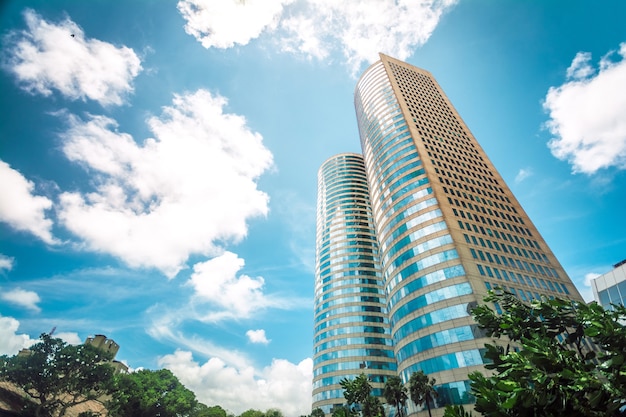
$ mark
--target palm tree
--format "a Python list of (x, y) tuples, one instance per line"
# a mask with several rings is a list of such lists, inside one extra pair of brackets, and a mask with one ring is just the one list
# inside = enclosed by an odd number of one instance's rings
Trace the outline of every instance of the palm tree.
[(437, 393), (434, 388), (436, 381), (434, 378), (429, 380), (428, 376), (421, 370), (412, 374), (409, 380), (409, 391), (411, 400), (418, 406), (420, 406), (425, 403), (430, 417), (432, 417), (430, 403), (433, 399), (437, 397)]
[(404, 413), (404, 408), (408, 399), (407, 390), (399, 376), (390, 376), (385, 383), (383, 394), (388, 404), (392, 406), (396, 407), (398, 417), (402, 417)]

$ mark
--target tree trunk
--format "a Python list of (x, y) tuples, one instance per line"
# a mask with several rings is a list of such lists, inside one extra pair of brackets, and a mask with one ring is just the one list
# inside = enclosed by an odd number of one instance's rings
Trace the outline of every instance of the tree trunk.
[(428, 396), (426, 399), (426, 403), (428, 411), (429, 417), (432, 417), (431, 410), (431, 408), (428, 400), (429, 400)]

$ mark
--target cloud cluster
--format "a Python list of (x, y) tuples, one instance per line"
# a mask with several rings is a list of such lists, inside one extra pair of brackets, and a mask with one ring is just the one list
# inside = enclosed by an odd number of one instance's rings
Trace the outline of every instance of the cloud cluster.
[(130, 135), (118, 132), (116, 122), (104, 116), (92, 116), (86, 121), (70, 115), (70, 127), (64, 135), (63, 150), (68, 159), (84, 166), (91, 174), (97, 186), (92, 192), (66, 192), (60, 195), (59, 219), (65, 227), (84, 240), (90, 249), (114, 255), (133, 267), (156, 267), (171, 278), (176, 275), (191, 254), (214, 255), (219, 253), (220, 242), (237, 241), (246, 235), (248, 218), (267, 214), (269, 197), (257, 188), (256, 179), (273, 165), (272, 155), (262, 142), (262, 137), (248, 128), (244, 117), (223, 112), (227, 100), (204, 90), (192, 93), (175, 96), (173, 104), (165, 108), (161, 117), (153, 117), (147, 122), (155, 136), (138, 145)]
[(126, 94), (133, 91), (132, 81), (142, 69), (140, 60), (132, 49), (124, 46), (118, 47), (99, 40), (86, 38), (81, 28), (68, 18), (57, 24), (47, 22), (32, 10), (26, 10), (24, 14), (28, 30), (10, 33), (8, 51), (3, 63), (6, 68), (15, 75), (24, 90), (48, 96), (55, 90), (71, 100), (94, 100), (103, 105), (121, 105)]
[(14, 262), (14, 258), (6, 256), (6, 255), (0, 253), (0, 273), (3, 271), (9, 271), (13, 268)]
[(293, 0), (241, 0), (237, 1), (183, 0), (178, 3), (178, 9), (186, 21), (185, 31), (196, 38), (206, 48), (214, 47), (221, 48), (230, 48), (236, 44), (245, 45), (253, 39), (258, 37), (264, 30), (274, 30), (279, 18), (285, 6), (293, 2)]
[(209, 304), (209, 312), (199, 319), (206, 322), (216, 322), (224, 319), (249, 318), (256, 312), (269, 307), (284, 307), (285, 301), (266, 295), (263, 291), (264, 281), (262, 277), (253, 278), (244, 274), (237, 275), (239, 271), (244, 265), (244, 261), (235, 254), (230, 252), (225, 253), (208, 261), (195, 264), (189, 283), (195, 289), (196, 301)]
[[(44, 196), (33, 195), (35, 185), (7, 163), (0, 160), (0, 195), (0, 221), (7, 223), (14, 229), (31, 233), (50, 245), (58, 242), (53, 237), (51, 231), (53, 223), (46, 215), (46, 211), (52, 208), (52, 201)], [(7, 265), (7, 257), (1, 257), (2, 265)]]
[(29, 347), (37, 341), (31, 339), (27, 334), (16, 334), (19, 327), (19, 321), (11, 317), (6, 317), (0, 316), (0, 355), (15, 355), (23, 348)]
[(553, 155), (572, 164), (573, 172), (592, 174), (604, 168), (613, 167), (620, 169), (626, 169), (626, 101), (626, 95), (620, 86), (626, 85), (626, 43), (622, 43), (618, 51), (611, 51), (601, 59), (597, 69), (591, 65), (591, 53), (578, 53), (567, 71), (567, 80), (563, 85), (549, 89), (544, 102), (544, 108), (549, 114), (550, 119), (546, 124), (553, 137), (548, 144)]
[(206, 404), (218, 404), (237, 415), (250, 408), (265, 410), (278, 407), (287, 417), (293, 417), (309, 414), (312, 391), (312, 359), (306, 359), (297, 364), (284, 360), (274, 359), (270, 366), (258, 371), (251, 367), (236, 368), (228, 365), (218, 358), (213, 357), (203, 364), (194, 361), (191, 352), (178, 350), (173, 354), (164, 356), (159, 360), (159, 365), (171, 370), (183, 384), (194, 392), (200, 401)]
[(228, 48), (236, 44), (244, 45), (264, 33), (271, 34), (285, 52), (297, 52), (311, 58), (324, 59), (334, 52), (342, 53), (353, 73), (357, 72), (363, 63), (376, 61), (380, 51), (405, 60), (416, 47), (423, 45), (431, 35), (443, 14), (455, 4), (458, 0), (353, 0), (347, 1), (325, 0), (179, 0), (178, 7), (186, 21), (185, 30), (201, 42), (204, 47)]
[(41, 301), (39, 296), (36, 292), (24, 290), (20, 288), (14, 288), (14, 289), (6, 291), (3, 290), (0, 295), (0, 299), (10, 303), (27, 309), (35, 312), (39, 312), (41, 310), (37, 304)]
[(260, 344), (265, 344), (265, 345), (269, 344), (270, 340), (267, 339), (264, 329), (260, 329), (256, 330), (249, 330), (245, 333), (251, 343)]

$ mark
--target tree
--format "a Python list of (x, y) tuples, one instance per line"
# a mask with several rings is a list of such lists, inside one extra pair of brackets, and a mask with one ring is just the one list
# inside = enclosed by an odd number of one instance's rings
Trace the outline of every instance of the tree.
[(227, 412), (222, 407), (218, 405), (209, 407), (202, 403), (198, 403), (193, 413), (192, 412), (193, 417), (227, 417)]
[(350, 408), (342, 406), (337, 406), (339, 407), (334, 407), (332, 411), (332, 417), (350, 417), (355, 414), (350, 409)]
[(363, 373), (362, 373), (354, 379), (349, 379), (345, 378), (340, 381), (340, 384), (344, 390), (344, 396), (348, 404), (352, 409), (355, 406), (361, 406), (370, 395), (372, 388), (367, 376)]
[(428, 377), (422, 370), (412, 373), (409, 380), (409, 391), (411, 400), (418, 406), (420, 406), (425, 403), (430, 417), (432, 417), (430, 403), (437, 397), (437, 393), (434, 388), (436, 381), (433, 377), (430, 381)]
[(30, 347), (28, 354), (2, 358), (0, 365), (0, 380), (8, 381), (23, 389), (36, 404), (34, 412), (36, 417), (53, 416), (60, 417), (64, 416), (68, 408), (92, 400), (97, 400), (106, 393), (115, 370), (106, 362), (112, 358), (109, 354), (89, 344), (74, 346), (48, 334), (42, 334), (39, 342)]
[(345, 378), (340, 381), (340, 384), (344, 390), (344, 397), (348, 404), (348, 409), (351, 414), (355, 414), (361, 411), (363, 417), (375, 417), (379, 415), (384, 415), (384, 411), (378, 398), (371, 395), (372, 388), (368, 378), (363, 372), (353, 380)]
[(362, 406), (362, 413), (364, 417), (384, 417), (385, 415), (384, 409), (382, 404), (379, 398), (375, 396), (369, 395), (365, 400)]
[[(498, 315), (487, 305), (478, 306), (471, 312), (487, 335), (499, 339), (499, 344), (487, 344), (485, 358), (492, 363), (485, 366), (494, 372), (492, 376), (484, 376), (477, 372), (470, 375), (472, 392), (476, 399), (475, 409), (484, 416), (493, 417), (536, 416), (579, 416), (583, 417), (626, 416), (626, 308), (615, 305), (612, 311), (605, 310), (596, 303), (587, 304), (561, 299), (534, 301), (529, 304), (522, 302), (510, 294), (500, 291), (491, 291), (485, 301), (498, 303), (505, 313)], [(461, 416), (453, 410), (447, 410), (447, 416)]]
[(264, 417), (283, 417), (283, 416), (282, 412), (278, 409), (274, 408), (272, 408), (265, 411)]
[(264, 413), (262, 411), (253, 409), (250, 409), (245, 411), (238, 417), (264, 417)]
[(402, 417), (404, 413), (404, 409), (406, 405), (408, 399), (407, 390), (399, 376), (391, 376), (386, 380), (384, 387), (383, 394), (388, 404), (396, 408), (397, 412), (397, 416)]
[(320, 407), (313, 409), (310, 415), (310, 417), (325, 417), (325, 413), (324, 412)]
[(120, 374), (116, 376), (114, 389), (112, 393), (112, 397), (108, 404), (110, 417), (151, 417), (155, 416), (166, 417), (180, 417), (193, 416), (197, 411), (198, 403), (193, 392), (184, 387), (173, 373), (166, 369), (156, 371), (148, 370), (142, 370), (126, 374)]

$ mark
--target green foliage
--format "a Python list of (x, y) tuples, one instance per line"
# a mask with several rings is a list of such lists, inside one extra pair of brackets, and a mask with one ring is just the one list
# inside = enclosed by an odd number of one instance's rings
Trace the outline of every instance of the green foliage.
[(283, 417), (283, 415), (281, 411), (275, 408), (272, 408), (265, 411), (265, 417)]
[(350, 417), (354, 415), (356, 413), (353, 413), (348, 407), (344, 407), (343, 406), (339, 407), (335, 407), (332, 412), (332, 417)]
[(431, 412), (430, 404), (433, 399), (437, 397), (437, 393), (434, 388), (436, 381), (434, 378), (430, 379), (428, 377), (422, 370), (412, 373), (409, 380), (409, 394), (412, 401), (419, 406), (425, 403), (430, 416)]
[(465, 411), (465, 409), (460, 405), (450, 405), (446, 407), (443, 417), (473, 417), (471, 412)]
[(357, 415), (360, 409), (363, 417), (369, 417), (384, 416), (384, 410), (378, 398), (371, 395), (372, 388), (368, 378), (363, 372), (353, 380), (345, 378), (340, 381), (340, 384), (344, 390), (344, 396), (348, 404), (348, 411), (350, 415)]
[(368, 378), (363, 372), (353, 380), (345, 378), (340, 381), (340, 384), (344, 390), (344, 397), (349, 405), (358, 405), (363, 403), (370, 395), (372, 388)]
[(473, 393), (476, 398), (476, 410), (484, 416), (495, 417), (522, 416), (581, 416), (597, 417), (626, 415), (626, 328), (622, 323), (626, 323), (626, 308), (617, 305), (612, 311), (607, 311), (595, 303), (589, 305), (560, 299), (535, 301), (527, 305), (510, 294), (492, 290), (485, 301), (500, 303), (505, 313), (498, 315), (486, 305), (476, 307), (472, 312), (479, 325), (484, 328), (488, 336), (503, 339), (504, 345), (486, 345), (486, 359), (492, 363), (485, 366), (495, 373), (491, 376), (484, 376), (477, 372), (470, 375)]
[(393, 376), (388, 378), (386, 382), (385, 382), (383, 394), (388, 404), (396, 408), (397, 412), (397, 416), (402, 417), (404, 413), (404, 409), (406, 405), (408, 398), (407, 390), (399, 376)]
[(245, 411), (238, 417), (264, 417), (264, 413), (262, 411), (253, 409), (250, 409)]
[(175, 376), (167, 369), (157, 371), (143, 370), (127, 374), (118, 374), (115, 379), (115, 389), (112, 394), (112, 398), (108, 404), (110, 417), (151, 417), (155, 416), (166, 417), (193, 417), (198, 410), (198, 403), (193, 392), (184, 387)]
[(202, 403), (198, 403), (195, 408), (194, 412), (192, 413), (194, 417), (228, 417), (227, 413), (222, 407), (218, 405), (209, 407)]
[(92, 400), (96, 400), (107, 392), (114, 371), (111, 366), (103, 362), (111, 359), (110, 355), (90, 345), (70, 345), (58, 338), (53, 338), (47, 334), (42, 334), (39, 342), (30, 347), (30, 354), (0, 358), (0, 379), (10, 382), (23, 389), (37, 405), (33, 413), (38, 417), (49, 416), (63, 417), (69, 407)]
[(365, 417), (384, 417), (385, 415), (384, 409), (379, 398), (374, 396), (370, 395), (365, 400), (362, 405), (362, 415)]
[(320, 407), (313, 409), (310, 415), (310, 417), (324, 417), (325, 415), (324, 411), (320, 408), (318, 408)]

